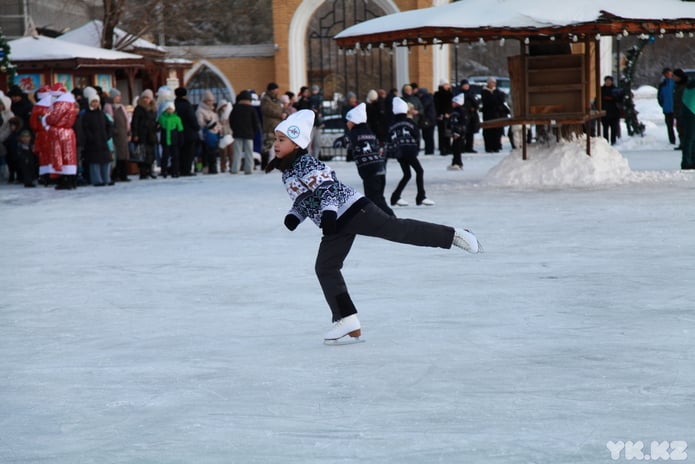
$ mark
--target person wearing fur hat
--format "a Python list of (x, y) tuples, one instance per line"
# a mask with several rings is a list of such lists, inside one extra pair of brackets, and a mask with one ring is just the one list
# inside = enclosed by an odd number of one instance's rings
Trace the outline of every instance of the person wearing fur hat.
[(147, 179), (148, 177), (156, 179), (152, 166), (155, 160), (155, 153), (157, 141), (157, 120), (156, 105), (152, 90), (146, 89), (141, 94), (133, 113), (131, 121), (131, 140), (136, 147), (135, 151), (139, 152), (142, 156), (138, 159), (139, 175), (139, 179)]
[(361, 326), (357, 316), (357, 310), (349, 294), (341, 269), (357, 235), (369, 236), (412, 245), (448, 249), (455, 245), (471, 253), (477, 253), (483, 250), (474, 234), (467, 230), (410, 219), (401, 219), (387, 214), (370, 200), (350, 186), (338, 180), (335, 172), (324, 163), (308, 154), (307, 149), (310, 143), (315, 116), (312, 110), (300, 110), (283, 121), (275, 127), (276, 140), (274, 147), (275, 157), (267, 166), (266, 173), (278, 168), (282, 173), (282, 180), (293, 205), (284, 218), (284, 224), (292, 232), (306, 219), (310, 219), (323, 233), (315, 264), (315, 271), (332, 315), (333, 327), (323, 336), (326, 344), (341, 344), (343, 336), (354, 342), (361, 334)]
[(158, 125), (160, 128), (160, 136), (159, 138), (162, 150), (161, 169), (161, 175), (165, 178), (170, 174), (175, 178), (179, 177), (180, 168), (179, 163), (179, 148), (182, 140), (184, 128), (180, 117), (176, 114), (174, 102), (167, 102), (164, 107), (164, 110), (158, 119)]
[(390, 199), (391, 206), (408, 206), (408, 202), (401, 198), (402, 193), (411, 178), (411, 168), (415, 171), (417, 192), (416, 201), (417, 205), (433, 206), (435, 203), (431, 200), (427, 199), (424, 187), (424, 171), (417, 157), (419, 152), (420, 136), (419, 130), (412, 119), (408, 118), (408, 103), (400, 97), (394, 97), (392, 105), (394, 117), (394, 121), (389, 128), (389, 143), (401, 167), (403, 175), (396, 188), (393, 192)]
[(346, 114), (347, 138), (359, 174), (363, 181), (364, 194), (388, 215), (395, 216), (394, 212), (387, 204), (384, 195), (386, 180), (386, 161), (380, 148), (379, 141), (367, 123), (367, 108), (365, 103), (361, 103)]

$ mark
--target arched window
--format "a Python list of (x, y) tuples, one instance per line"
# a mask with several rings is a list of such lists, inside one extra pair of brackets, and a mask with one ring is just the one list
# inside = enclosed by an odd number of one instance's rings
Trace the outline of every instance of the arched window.
[(186, 80), (186, 87), (188, 90), (188, 99), (192, 104), (197, 105), (202, 99), (203, 93), (208, 90), (212, 92), (217, 103), (222, 99), (233, 102), (233, 89), (224, 75), (213, 65), (204, 60), (199, 62), (190, 70)]

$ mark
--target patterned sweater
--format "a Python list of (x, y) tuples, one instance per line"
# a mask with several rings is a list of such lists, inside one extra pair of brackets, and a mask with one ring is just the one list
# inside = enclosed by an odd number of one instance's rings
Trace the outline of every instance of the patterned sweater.
[(282, 174), (282, 179), (293, 204), (289, 214), (295, 215), (301, 222), (308, 218), (312, 220), (316, 225), (320, 226), (322, 212), (326, 210), (336, 211), (338, 219), (364, 196), (351, 187), (338, 181), (333, 170), (317, 159), (306, 153), (299, 156)]
[(419, 150), (420, 136), (419, 130), (413, 121), (404, 114), (399, 114), (394, 116), (394, 121), (389, 128), (389, 133), (388, 140), (397, 158), (414, 155), (417, 156)]
[(377, 138), (371, 130), (367, 123), (355, 125), (348, 133), (349, 146), (353, 153), (353, 155), (360, 177), (364, 179), (377, 175), (386, 175), (386, 166), (385, 159), (381, 152)]

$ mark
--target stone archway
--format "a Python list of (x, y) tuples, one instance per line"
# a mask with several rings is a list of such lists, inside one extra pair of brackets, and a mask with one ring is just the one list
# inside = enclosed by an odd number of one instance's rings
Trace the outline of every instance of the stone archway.
[[(308, 83), (306, 40), (310, 21), (315, 12), (324, 4), (326, 0), (303, 0), (300, 5), (296, 8), (289, 26), (288, 41), (289, 81), (289, 88), (295, 90)], [(398, 86), (409, 81), (408, 60), (407, 50), (397, 49), (395, 55), (395, 78)], [(375, 5), (380, 8), (387, 14), (399, 12), (398, 6), (391, 0), (374, 0)]]

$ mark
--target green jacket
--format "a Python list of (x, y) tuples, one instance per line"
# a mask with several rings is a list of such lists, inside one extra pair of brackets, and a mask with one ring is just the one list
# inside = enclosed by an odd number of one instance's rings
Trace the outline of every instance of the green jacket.
[[(170, 114), (165, 111), (160, 116), (158, 120), (162, 133), (161, 142), (164, 145), (168, 146), (172, 145), (172, 135), (173, 131), (183, 132), (183, 126), (181, 118), (174, 112)], [(177, 133), (176, 139), (178, 140), (178, 134)]]

